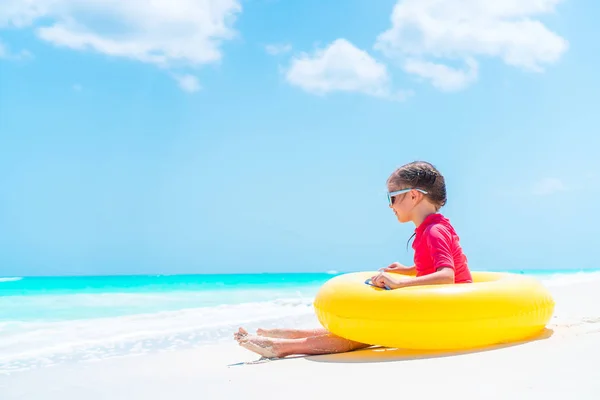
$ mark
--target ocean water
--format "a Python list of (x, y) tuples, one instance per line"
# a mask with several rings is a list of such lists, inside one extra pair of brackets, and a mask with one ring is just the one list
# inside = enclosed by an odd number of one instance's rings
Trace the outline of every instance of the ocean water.
[[(320, 286), (337, 272), (309, 274), (178, 275), (85, 277), (46, 277), (0, 278), (0, 374), (4, 374), (65, 363), (186, 348), (224, 341), (232, 341), (232, 333), (241, 325), (251, 330), (259, 327), (299, 327), (318, 326), (312, 307), (313, 299)], [(535, 275), (549, 286), (566, 286), (593, 279), (600, 279), (600, 271), (512, 271), (519, 273)]]

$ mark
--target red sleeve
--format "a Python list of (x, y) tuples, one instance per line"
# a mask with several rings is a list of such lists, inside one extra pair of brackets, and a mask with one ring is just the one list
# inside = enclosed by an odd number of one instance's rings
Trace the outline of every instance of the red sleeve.
[(426, 243), (427, 243), (433, 262), (434, 271), (442, 267), (447, 267), (455, 269), (452, 247), (453, 240), (451, 232), (442, 225), (437, 224), (428, 229), (427, 239)]

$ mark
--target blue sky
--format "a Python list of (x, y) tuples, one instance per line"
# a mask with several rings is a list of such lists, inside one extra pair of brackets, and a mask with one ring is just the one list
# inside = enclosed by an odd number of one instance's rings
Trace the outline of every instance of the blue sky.
[(600, 243), (595, 202), (600, 196), (599, 122), (600, 52), (595, 18), (600, 6), (590, 0), (460, 1), (456, 0), (346, 1), (343, 9), (337, 2), (256, 0), (83, 1), (67, 0), (26, 2), (3, 0), (0, 9), (0, 276), (72, 274), (311, 271), (376, 269), (393, 261), (412, 262), (405, 245), (415, 226), (398, 224), (386, 204), (385, 180), (398, 165), (420, 158), (434, 163), (447, 177), (449, 203), (442, 211), (455, 225), (473, 269), (598, 268), (594, 253)]

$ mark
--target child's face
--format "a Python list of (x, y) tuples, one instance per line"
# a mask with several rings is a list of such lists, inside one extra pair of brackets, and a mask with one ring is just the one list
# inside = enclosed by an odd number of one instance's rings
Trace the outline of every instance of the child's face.
[[(390, 207), (398, 219), (399, 222), (403, 223), (408, 222), (412, 220), (412, 212), (415, 207), (417, 202), (415, 192), (411, 190), (409, 192), (400, 194), (391, 198), (391, 202)], [(387, 189), (391, 192), (404, 189), (405, 188), (397, 188), (393, 187)]]
[(390, 207), (394, 212), (399, 222), (404, 223), (410, 221), (410, 203), (406, 197), (410, 197), (410, 193), (405, 193), (400, 195), (399, 195), (392, 198), (392, 204)]
[(390, 207), (393, 211), (397, 218), (400, 223), (405, 223), (411, 220), (410, 212), (414, 207), (413, 201), (411, 201), (414, 196), (411, 192), (408, 192), (392, 197)]

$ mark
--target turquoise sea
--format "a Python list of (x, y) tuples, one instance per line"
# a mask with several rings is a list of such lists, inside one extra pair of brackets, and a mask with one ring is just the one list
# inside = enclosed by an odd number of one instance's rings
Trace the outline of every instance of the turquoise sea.
[[(0, 374), (70, 362), (185, 348), (231, 340), (232, 332), (240, 325), (248, 328), (286, 326), (313, 326), (318, 323), (313, 314), (312, 301), (320, 285), (339, 273), (326, 273), (175, 275), (47, 277), (0, 277)], [(600, 276), (598, 270), (530, 271), (517, 270), (512, 272), (537, 276), (549, 285), (563, 285)]]
[(54, 321), (118, 316), (195, 308), (241, 304), (252, 302), (270, 301), (276, 299), (300, 299), (313, 294), (319, 286), (335, 274), (316, 273), (314, 274), (241, 274), (99, 276), (0, 278), (0, 322), (10, 320), (30, 321), (37, 320)]

